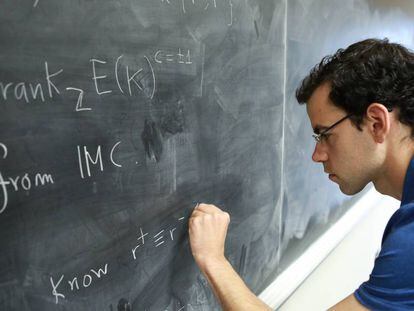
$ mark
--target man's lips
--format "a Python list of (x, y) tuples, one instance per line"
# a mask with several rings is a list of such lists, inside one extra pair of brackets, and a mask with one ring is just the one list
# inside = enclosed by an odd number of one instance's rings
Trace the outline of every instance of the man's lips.
[(332, 173), (327, 170), (324, 170), (325, 173), (328, 174), (328, 178), (331, 180), (334, 180), (332, 179), (336, 178), (336, 175)]

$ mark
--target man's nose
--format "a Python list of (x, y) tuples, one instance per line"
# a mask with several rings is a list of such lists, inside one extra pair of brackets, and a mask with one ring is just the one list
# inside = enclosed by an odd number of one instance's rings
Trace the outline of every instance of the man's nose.
[(312, 155), (312, 160), (315, 162), (324, 162), (328, 160), (328, 155), (325, 149), (322, 145), (321, 143), (316, 143), (314, 151)]

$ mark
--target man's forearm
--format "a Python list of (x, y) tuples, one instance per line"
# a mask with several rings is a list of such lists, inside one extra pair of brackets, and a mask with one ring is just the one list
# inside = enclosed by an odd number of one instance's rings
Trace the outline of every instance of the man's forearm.
[(252, 293), (227, 260), (224, 257), (222, 260), (214, 259), (205, 263), (200, 267), (203, 273), (206, 277), (211, 285), (215, 294), (225, 311), (234, 310), (241, 311), (245, 310), (254, 311), (265, 311), (272, 310)]
[(239, 276), (226, 259), (224, 255), (224, 247), (226, 235), (230, 218), (229, 214), (225, 212), (213, 205), (200, 203), (195, 208), (189, 220), (189, 239), (192, 253), (196, 262), (201, 270), (208, 280), (216, 296), (225, 311), (267, 311), (271, 309), (258, 299), (247, 287)]

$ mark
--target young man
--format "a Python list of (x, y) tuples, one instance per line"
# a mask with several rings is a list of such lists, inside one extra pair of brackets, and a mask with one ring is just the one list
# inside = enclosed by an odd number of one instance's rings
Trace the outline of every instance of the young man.
[[(401, 45), (390, 43), (386, 40), (369, 39), (353, 44), (344, 50), (340, 49), (334, 55), (323, 58), (303, 81), (296, 94), (299, 103), (306, 103), (307, 112), (313, 129), (316, 145), (312, 157), (313, 161), (321, 163), (330, 180), (337, 183), (342, 192), (349, 195), (359, 193), (370, 181), (380, 193), (391, 196), (401, 201), (401, 207), (390, 219), (383, 235), (382, 248), (369, 279), (352, 294), (334, 306), (331, 310), (414, 310), (414, 86), (414, 54)], [(229, 215), (213, 205), (201, 204), (195, 208), (189, 222), (190, 245), (196, 262), (210, 283), (224, 310), (270, 310), (245, 285), (224, 256), (225, 237), (230, 219)]]

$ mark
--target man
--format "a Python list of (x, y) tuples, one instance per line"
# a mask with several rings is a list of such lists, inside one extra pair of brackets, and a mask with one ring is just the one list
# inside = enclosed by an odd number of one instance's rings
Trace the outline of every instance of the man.
[[(306, 103), (307, 112), (313, 129), (316, 145), (312, 157), (313, 161), (321, 163), (330, 180), (338, 184), (343, 193), (351, 195), (359, 192), (371, 181), (378, 192), (401, 200), (401, 206), (389, 221), (384, 233), (381, 252), (377, 258), (369, 280), (365, 282), (352, 294), (334, 306), (331, 310), (414, 310), (414, 86), (414, 54), (401, 45), (390, 43), (386, 40), (369, 39), (353, 44), (344, 50), (340, 49), (334, 55), (323, 58), (303, 81), (296, 94), (299, 103)], [(190, 245), (196, 262), (210, 283), (224, 310), (270, 310), (245, 285), (224, 256), (224, 244), (230, 216), (213, 205), (201, 204), (195, 208), (189, 222)]]

